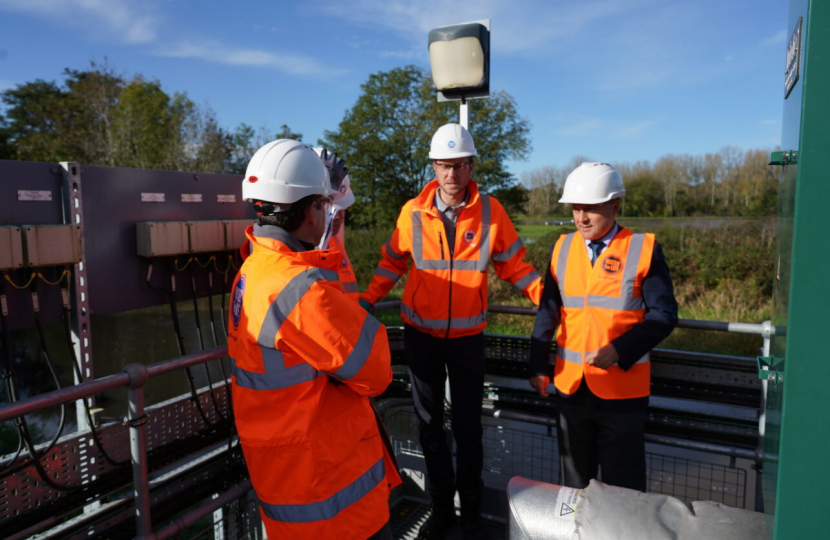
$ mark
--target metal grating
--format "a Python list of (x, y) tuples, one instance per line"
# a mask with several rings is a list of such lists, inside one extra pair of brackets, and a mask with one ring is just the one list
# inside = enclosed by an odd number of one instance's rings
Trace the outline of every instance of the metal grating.
[[(656, 453), (647, 452), (647, 492), (673, 496), (687, 503), (702, 500), (713, 501), (740, 508), (746, 508), (746, 469)], [(559, 460), (557, 439), (554, 431), (549, 434), (529, 431), (490, 424), (484, 418), (484, 471), (508, 477), (518, 476), (559, 485)], [(395, 453), (419, 456), (423, 455), (418, 441), (417, 420), (413, 410), (399, 409), (390, 412), (384, 420), (393, 442)]]
[[(392, 535), (395, 540), (415, 540), (420, 527), (426, 520), (429, 515), (430, 504), (423, 503), (405, 497), (390, 509), (390, 524), (392, 531)], [(504, 524), (490, 520), (483, 520), (487, 540), (502, 540), (507, 537), (507, 530)], [(457, 525), (445, 535), (445, 540), (462, 540), (463, 536), (460, 527)]]
[[(113, 472), (117, 468), (106, 461), (88, 431), (63, 437), (40, 461), (51, 478), (60, 483), (76, 484), (94, 482), (107, 473)], [(189, 395), (184, 395), (147, 408), (148, 423), (147, 428), (148, 450), (158, 449), (166, 445), (197, 436), (204, 427), (204, 422)], [(32, 465), (14, 474), (0, 478), (0, 526), (10, 520), (64, 497), (72, 496), (72, 492), (57, 491), (45, 484)], [(120, 423), (109, 423), (98, 430), (99, 439), (107, 453), (116, 461), (125, 465), (129, 471), (130, 453), (129, 427)], [(199, 395), (201, 406), (212, 426), (220, 423), (221, 419), (207, 393), (207, 388), (202, 388)], [(213, 390), (220, 412), (227, 417), (229, 408), (224, 383), (214, 384)], [(4, 468), (11, 456), (7, 456), (0, 463), (0, 469)]]

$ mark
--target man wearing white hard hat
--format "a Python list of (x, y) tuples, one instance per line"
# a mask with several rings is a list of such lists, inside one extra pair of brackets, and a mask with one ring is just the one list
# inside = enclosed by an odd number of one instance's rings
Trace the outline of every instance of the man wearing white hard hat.
[[(523, 260), (526, 251), (507, 213), (497, 200), (480, 192), (472, 177), (476, 152), (472, 136), (459, 124), (447, 124), (438, 129), (433, 137), (429, 155), (436, 178), (427, 184), (419, 195), (405, 204), (398, 219), (396, 228), (381, 251), (383, 256), (367, 289), (360, 296), (361, 302), (368, 307), (384, 297), (401, 277), (409, 272), (401, 304), (401, 315), (405, 325), (404, 342), (416, 412), (419, 422), (419, 435), (426, 462), (432, 506), (432, 513), (419, 531), (418, 539), (443, 538), (456, 521), (454, 495), (458, 491), (461, 507), (461, 527), (465, 539), (482, 538), (484, 534), (480, 511), (482, 488), (481, 474), (483, 459), (481, 415), (485, 369), (485, 342), (483, 331), (486, 325), (488, 267), (491, 260), (498, 277), (508, 282), (537, 305), (541, 294), (542, 279), (532, 266)], [(455, 471), (444, 430), (444, 395), (447, 376), (451, 395), (452, 430), (457, 446)]]
[(315, 250), (326, 230), (333, 191), (325, 164), (312, 149), (296, 141), (281, 139), (266, 144), (253, 155), (243, 180), (242, 198), (254, 204), (259, 218), (246, 232), (251, 247), (242, 252), (246, 258), (234, 281), (228, 325), (228, 354), (231, 359), (234, 416), (243, 452), (268, 538), (321, 538), (391, 540), (388, 501), (390, 490), (401, 482), (394, 461), (382, 437), (369, 396), (381, 395), (392, 379), (387, 329), (346, 295), (338, 275), (343, 258), (337, 249)]
[[(532, 335), (529, 372), (531, 386), (546, 398), (552, 373), (557, 396), (559, 448), (562, 468), (562, 484), (583, 489), (601, 470), (601, 478), (606, 484), (646, 491), (646, 472), (644, 432), (650, 385), (650, 351), (669, 335), (677, 323), (677, 305), (668, 268), (660, 246), (652, 233), (635, 233), (619, 225), (616, 220), (625, 191), (621, 176), (612, 166), (602, 163), (583, 163), (568, 176), (560, 203), (571, 204), (577, 233), (562, 235), (553, 246), (543, 294)], [(552, 337), (557, 329), (555, 363), (552, 370), (549, 364)]]

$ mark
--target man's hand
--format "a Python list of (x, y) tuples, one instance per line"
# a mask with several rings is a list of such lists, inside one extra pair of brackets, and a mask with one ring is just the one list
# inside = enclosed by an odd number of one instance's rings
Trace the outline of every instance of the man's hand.
[(550, 377), (543, 375), (537, 375), (530, 378), (529, 381), (530, 385), (534, 388), (541, 397), (548, 397), (549, 395), (547, 389), (550, 383)]
[(610, 367), (618, 362), (619, 358), (618, 354), (615, 348), (610, 343), (587, 355), (585, 360), (586, 364), (604, 370)]

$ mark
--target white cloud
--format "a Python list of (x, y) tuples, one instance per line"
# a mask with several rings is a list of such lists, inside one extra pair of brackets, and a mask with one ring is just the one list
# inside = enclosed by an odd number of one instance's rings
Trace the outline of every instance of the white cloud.
[(640, 137), (650, 128), (658, 123), (657, 120), (649, 120), (619, 129), (619, 131), (611, 137), (615, 139), (628, 139)]
[(781, 30), (774, 35), (770, 37), (763, 41), (762, 46), (782, 46), (786, 43), (787, 35), (786, 30)]
[(553, 130), (554, 135), (565, 137), (589, 137), (599, 134), (605, 128), (605, 124), (602, 120), (595, 118), (585, 118), (576, 119), (573, 123), (559, 127)]
[(261, 50), (229, 47), (217, 42), (206, 44), (200, 43), (181, 42), (173, 46), (156, 48), (155, 54), (159, 56), (182, 58), (194, 58), (207, 61), (239, 66), (251, 66), (270, 67), (294, 75), (310, 76), (325, 74), (329, 76), (342, 74), (343, 70), (330, 68), (313, 58), (305, 55), (282, 52), (273, 52)]
[(131, 2), (127, 0), (0, 0), (0, 10), (24, 13), (50, 20), (62, 24), (80, 27), (93, 35), (101, 35), (114, 36), (130, 44), (150, 43), (157, 39), (157, 31), (160, 20), (154, 11), (152, 2)]

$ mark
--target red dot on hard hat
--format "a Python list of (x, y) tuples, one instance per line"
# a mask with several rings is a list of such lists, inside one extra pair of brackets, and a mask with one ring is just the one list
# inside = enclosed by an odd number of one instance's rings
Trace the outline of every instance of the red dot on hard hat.
[(256, 183), (258, 180), (259, 179), (255, 176), (250, 176), (248, 180), (249, 180), (250, 183)]

